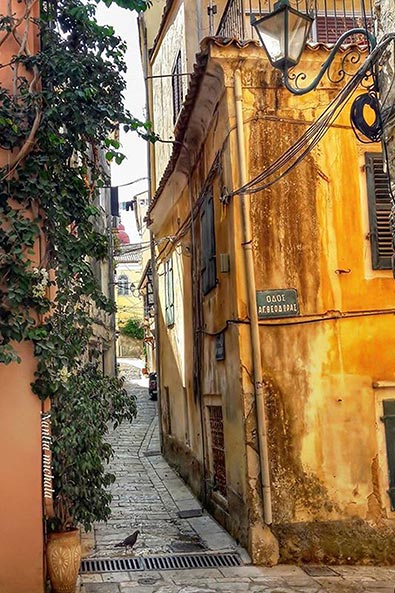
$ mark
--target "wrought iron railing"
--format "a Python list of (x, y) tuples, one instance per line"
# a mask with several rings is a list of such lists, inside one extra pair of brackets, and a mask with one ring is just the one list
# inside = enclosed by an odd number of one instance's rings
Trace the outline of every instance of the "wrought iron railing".
[[(310, 40), (327, 44), (332, 44), (347, 30), (356, 27), (366, 27), (371, 31), (373, 27), (373, 7), (372, 0), (291, 0), (290, 4), (299, 10), (313, 15), (314, 21)], [(217, 37), (229, 38), (233, 37), (240, 40), (257, 39), (256, 33), (250, 23), (250, 14), (257, 16), (267, 14), (273, 10), (273, 0), (228, 0), (225, 7), (216, 33)]]

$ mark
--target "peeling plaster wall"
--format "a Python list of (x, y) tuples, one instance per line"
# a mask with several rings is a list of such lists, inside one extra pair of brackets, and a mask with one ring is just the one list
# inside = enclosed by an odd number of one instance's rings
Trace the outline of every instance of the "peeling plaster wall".
[[(187, 475), (192, 486), (199, 495), (202, 491), (201, 474), (201, 458), (202, 460), (200, 409), (193, 395), (193, 351), (191, 267), (190, 249), (191, 239), (189, 232), (177, 246), (170, 245), (162, 253), (158, 262), (159, 290), (159, 324), (161, 367), (160, 383), (161, 391), (161, 421), (163, 432), (163, 445), (165, 453), (186, 479)], [(167, 221), (163, 221), (161, 232), (156, 237), (159, 242), (159, 250), (162, 250), (166, 242), (165, 237), (175, 235), (180, 220), (184, 220), (189, 210), (189, 201), (180, 199), (170, 210), (170, 215)], [(164, 275), (165, 263), (169, 257), (173, 257), (174, 289), (174, 324), (167, 327), (165, 316), (165, 286)]]
[[(369, 270), (369, 246), (364, 226), (367, 210), (365, 173), (362, 166), (364, 151), (380, 150), (380, 145), (365, 147), (358, 144), (350, 128), (346, 109), (314, 151), (282, 180), (252, 198), (252, 216), (257, 290), (297, 288), (301, 316), (308, 316), (309, 323), (295, 325), (296, 318), (282, 319), (279, 326), (269, 319), (261, 328), (261, 346), (267, 392), (270, 455), (273, 493), (274, 531), (279, 538), (282, 561), (349, 562), (393, 562), (395, 558), (392, 544), (395, 533), (394, 513), (390, 511), (385, 483), (386, 455), (377, 455), (379, 434), (383, 429), (376, 412), (376, 396), (372, 383), (378, 380), (394, 381), (393, 351), (394, 319), (388, 315), (368, 315), (372, 311), (395, 307), (393, 281), (389, 272)], [(306, 127), (302, 123), (314, 120), (314, 99), (306, 97), (295, 110), (294, 98), (281, 89), (274, 97), (266, 96), (266, 111), (273, 114), (273, 120), (258, 117), (248, 125), (250, 177), (254, 177), (294, 143)], [(258, 114), (262, 97), (252, 89), (254, 97), (248, 106)], [(326, 104), (331, 95), (323, 89), (316, 98)], [(350, 315), (342, 319), (323, 319), (337, 312)], [(353, 316), (355, 311), (366, 312), (366, 316)]]
[[(316, 149), (283, 180), (252, 198), (251, 210), (257, 291), (276, 288), (297, 288), (301, 317), (278, 321), (266, 320), (260, 330), (263, 368), (266, 384), (274, 521), (273, 530), (279, 540), (281, 561), (346, 562), (394, 562), (394, 513), (390, 512), (386, 490), (386, 461), (378, 395), (371, 385), (376, 381), (395, 381), (393, 361), (395, 322), (393, 316), (379, 314), (379, 310), (395, 307), (392, 273), (371, 270), (366, 224), (367, 218), (366, 183), (363, 167), (365, 146), (358, 145), (350, 127), (346, 109)], [(185, 380), (188, 388), (191, 440), (187, 444), (180, 431), (164, 437), (166, 455), (198, 494), (204, 496), (204, 475), (209, 508), (252, 555), (256, 562), (265, 562), (252, 528), (263, 521), (250, 341), (247, 320), (246, 294), (242, 276), (243, 258), (238, 197), (226, 204), (219, 199), (224, 193), (240, 186), (235, 128), (233, 78), (236, 67), (242, 70), (244, 130), (247, 144), (248, 178), (254, 177), (291, 146), (334, 96), (334, 89), (323, 86), (318, 91), (302, 98), (293, 96), (283, 89), (275, 72), (264, 61), (258, 47), (220, 47), (212, 43), (210, 63), (223, 69), (223, 88), (211, 117), (206, 121), (206, 104), (213, 99), (201, 91), (194, 108), (194, 121), (199, 121), (201, 146), (191, 167), (188, 187), (172, 192), (178, 183), (171, 177), (156, 211), (163, 213), (163, 204), (168, 203), (167, 218), (160, 223), (152, 212), (154, 224), (160, 226), (156, 239), (174, 234), (187, 216), (191, 200), (198, 198), (219, 150), (222, 154), (214, 185), (218, 285), (202, 300), (202, 360), (200, 380), (201, 401), (195, 401), (193, 383), (193, 340), (196, 329), (192, 327), (191, 277), (183, 275), (184, 295), (178, 303), (184, 312)], [(200, 410), (210, 403), (222, 404), (226, 455), (227, 501), (220, 501), (210, 487), (212, 474), (209, 432), (201, 422)], [(172, 425), (182, 425), (182, 410), (179, 401), (182, 384), (176, 358), (183, 355), (162, 323), (161, 327), (162, 379), (172, 384)], [(223, 327), (225, 332), (226, 361), (215, 361), (215, 336)], [(319, 50), (308, 53), (305, 65), (308, 71), (317, 70), (327, 54)], [(230, 273), (219, 273), (219, 254), (230, 253)], [(352, 316), (354, 311), (375, 311), (376, 315)], [(342, 319), (324, 319), (342, 313), (351, 314)], [(199, 260), (199, 222), (195, 233)], [(294, 320), (307, 322), (290, 325)]]

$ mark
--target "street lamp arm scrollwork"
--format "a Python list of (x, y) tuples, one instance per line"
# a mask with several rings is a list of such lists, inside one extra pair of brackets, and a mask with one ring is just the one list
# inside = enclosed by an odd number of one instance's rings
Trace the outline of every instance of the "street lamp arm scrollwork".
[[(346, 39), (355, 35), (366, 37), (370, 54), (376, 46), (376, 39), (366, 28), (356, 27), (344, 32), (337, 40), (313, 81), (305, 87), (299, 87), (298, 81), (308, 78), (305, 73), (290, 74), (290, 70), (294, 68), (300, 61), (306, 43), (309, 38), (312, 25), (314, 18), (309, 14), (303, 13), (292, 7), (288, 0), (278, 0), (275, 4), (272, 12), (257, 19), (254, 15), (251, 15), (251, 23), (257, 33), (261, 43), (266, 52), (271, 64), (282, 72), (283, 79), (285, 87), (292, 93), (296, 95), (303, 95), (317, 88), (324, 75), (330, 67), (337, 53), (344, 43)], [(295, 81), (295, 85), (290, 82)]]
[[(341, 35), (331, 50), (329, 55), (322, 65), (319, 72), (311, 83), (305, 87), (293, 86), (290, 82), (292, 78), (290, 77), (288, 68), (286, 67), (282, 68), (282, 74), (284, 86), (292, 93), (295, 95), (304, 95), (315, 89), (325, 74), (329, 69), (337, 53), (348, 37), (356, 35), (363, 35), (367, 38), (370, 49), (373, 50), (376, 45), (376, 40), (374, 36), (364, 28), (354, 28), (347, 31)], [(292, 79), (307, 78), (306, 77), (305, 73), (301, 73)]]

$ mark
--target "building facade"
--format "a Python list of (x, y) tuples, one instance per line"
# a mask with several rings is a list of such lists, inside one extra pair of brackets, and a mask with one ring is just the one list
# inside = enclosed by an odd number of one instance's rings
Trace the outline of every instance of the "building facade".
[[(359, 143), (349, 122), (351, 100), (346, 99), (339, 114), (327, 126), (317, 122), (344, 83), (326, 77), (315, 92), (298, 98), (288, 92), (256, 42), (219, 36), (203, 40), (192, 76), (189, 63), (181, 58), (192, 53), (191, 15), (187, 3), (167, 3), (162, 23), (149, 56), (152, 76), (149, 98), (154, 130), (168, 139), (173, 133), (174, 144), (155, 145), (151, 159), (152, 199), (148, 215), (157, 248), (161, 420), (164, 454), (218, 519), (248, 550), (254, 562), (393, 563), (395, 460), (392, 418), (395, 399), (395, 373), (392, 362), (395, 302), (391, 269), (390, 197), (379, 143)], [(306, 47), (300, 69), (311, 77), (328, 55), (328, 45), (315, 42)], [(164, 97), (173, 89), (173, 117), (162, 118)], [(367, 50), (357, 40), (350, 48), (363, 62)], [(321, 139), (314, 151), (303, 140), (315, 131)], [(334, 62), (337, 73), (348, 59), (346, 47)], [(237, 190), (253, 178), (259, 179), (250, 194)], [(165, 67), (173, 63), (172, 77), (165, 76)]]
[(123, 243), (120, 248), (120, 252), (115, 258), (115, 298), (117, 309), (116, 317), (118, 338), (117, 339), (117, 353), (120, 357), (125, 356), (140, 357), (142, 353), (140, 345), (123, 334), (122, 330), (128, 320), (132, 319), (142, 323), (143, 321), (143, 306), (142, 301), (138, 287), (140, 280), (142, 270), (141, 251), (141, 244), (135, 244)]

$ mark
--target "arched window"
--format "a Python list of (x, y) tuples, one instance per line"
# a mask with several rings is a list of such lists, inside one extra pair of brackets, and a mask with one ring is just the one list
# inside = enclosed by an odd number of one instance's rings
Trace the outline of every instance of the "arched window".
[(121, 295), (128, 295), (129, 293), (129, 281), (127, 276), (125, 275), (121, 275), (118, 280), (118, 294)]

